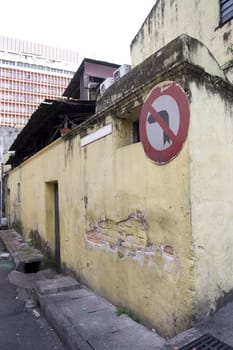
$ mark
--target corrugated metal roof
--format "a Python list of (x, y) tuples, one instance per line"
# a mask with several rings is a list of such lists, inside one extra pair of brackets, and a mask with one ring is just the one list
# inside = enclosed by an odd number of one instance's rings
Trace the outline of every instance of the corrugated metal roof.
[(10, 151), (15, 151), (15, 155), (10, 157), (7, 163), (16, 166), (61, 136), (60, 131), (61, 128), (66, 127), (72, 129), (76, 127), (86, 120), (95, 113), (95, 101), (70, 100), (63, 98), (55, 100), (47, 99), (41, 103), (39, 107), (32, 115), (29, 121), (19, 134), (10, 148)]

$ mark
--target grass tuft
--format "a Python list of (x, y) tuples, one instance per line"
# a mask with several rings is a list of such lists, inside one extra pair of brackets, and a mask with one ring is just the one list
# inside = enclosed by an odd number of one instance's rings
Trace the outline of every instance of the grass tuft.
[(116, 312), (117, 316), (121, 316), (119, 315), (125, 314), (129, 316), (130, 318), (136, 322), (140, 323), (140, 319), (135, 314), (132, 310), (126, 307), (119, 307)]

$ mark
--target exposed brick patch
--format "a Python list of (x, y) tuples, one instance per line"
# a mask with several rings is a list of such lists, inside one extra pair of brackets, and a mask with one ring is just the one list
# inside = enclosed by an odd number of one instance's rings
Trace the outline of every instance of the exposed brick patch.
[(88, 241), (98, 244), (100, 244), (104, 243), (103, 238), (102, 240), (103, 236), (104, 235), (102, 235), (95, 230), (91, 231), (89, 231), (86, 235)]
[(146, 259), (151, 266), (155, 263), (154, 258), (161, 256), (166, 256), (173, 259), (175, 252), (174, 248), (168, 244), (152, 244), (148, 239), (148, 234), (149, 226), (142, 212), (138, 211), (136, 213), (132, 214), (125, 220), (118, 222), (108, 219), (95, 222), (93, 229), (87, 232), (84, 236), (88, 248), (98, 248), (103, 249), (109, 252), (116, 253), (119, 259), (123, 259), (127, 257), (131, 257), (141, 263)]
[(125, 220), (118, 222), (108, 219), (99, 221), (95, 223), (94, 228), (86, 233), (86, 241), (99, 245), (103, 245), (108, 246), (112, 249), (114, 249), (118, 246), (129, 248), (139, 249), (147, 246), (148, 237), (147, 237), (148, 225), (142, 213), (138, 211), (134, 214), (132, 214)]

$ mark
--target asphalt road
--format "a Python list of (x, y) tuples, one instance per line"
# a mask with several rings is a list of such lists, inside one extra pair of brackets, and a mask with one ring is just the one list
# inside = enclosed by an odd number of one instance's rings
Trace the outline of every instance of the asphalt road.
[(1, 253), (6, 251), (0, 239), (0, 349), (5, 350), (65, 350), (65, 349), (58, 337), (46, 320), (40, 313), (40, 310), (34, 308), (30, 309), (26, 308), (25, 305), (27, 298), (27, 294), (25, 290), (17, 288), (9, 282), (8, 277), (9, 272), (14, 268), (13, 263), (9, 260), (5, 260)]

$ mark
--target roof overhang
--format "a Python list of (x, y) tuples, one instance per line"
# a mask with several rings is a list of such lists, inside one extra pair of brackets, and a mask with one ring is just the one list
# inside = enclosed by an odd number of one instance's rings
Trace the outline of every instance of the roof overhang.
[(32, 115), (29, 121), (19, 134), (10, 148), (10, 151), (14, 151), (14, 155), (10, 157), (7, 163), (16, 166), (60, 137), (62, 130), (70, 131), (86, 120), (95, 113), (95, 101), (85, 101), (62, 98), (54, 100), (47, 99), (42, 102), (39, 107)]

